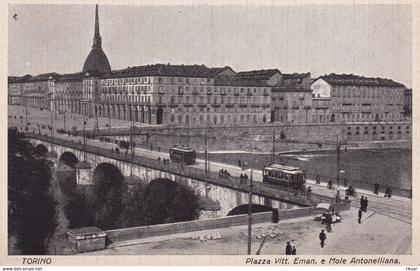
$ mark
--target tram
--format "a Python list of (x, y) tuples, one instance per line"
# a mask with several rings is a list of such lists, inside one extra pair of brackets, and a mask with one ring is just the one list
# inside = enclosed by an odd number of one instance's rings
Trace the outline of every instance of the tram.
[(305, 184), (306, 180), (304, 172), (297, 167), (287, 166), (276, 164), (271, 165), (263, 168), (262, 172), (263, 174), (263, 183), (266, 183), (280, 186), (295, 190), (299, 190), (303, 189)]
[(195, 164), (196, 160), (196, 151), (193, 149), (189, 147), (179, 146), (180, 145), (176, 145), (171, 148), (169, 152), (171, 161), (177, 163), (182, 163), (188, 165), (190, 165)]

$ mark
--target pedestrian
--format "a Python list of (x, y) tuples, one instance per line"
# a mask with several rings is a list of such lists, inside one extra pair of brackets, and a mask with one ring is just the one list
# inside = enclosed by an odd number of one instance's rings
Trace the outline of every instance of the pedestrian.
[(241, 164), (241, 160), (239, 158), (238, 161), (238, 165), (241, 169), (242, 168)]
[(360, 201), (360, 209), (361, 207), (363, 211), (364, 201), (364, 196), (361, 196)]
[(327, 240), (326, 235), (323, 229), (322, 229), (319, 235), (319, 238), (321, 242), (320, 243), (322, 249), (324, 246), (325, 242), (326, 238)]
[(368, 202), (368, 201), (367, 197), (364, 198), (364, 202), (363, 211), (366, 212), (367, 212)]
[(241, 172), (240, 177), (240, 183), (243, 184), (243, 175)]
[(359, 208), (358, 213), (358, 223), (361, 224), (362, 214), (362, 208)]
[(311, 196), (311, 194), (312, 190), (310, 186), (307, 188), (306, 195), (308, 200), (310, 200)]
[(337, 189), (336, 198), (335, 199), (336, 203), (340, 203), (341, 201), (340, 191), (338, 190)]
[(377, 183), (375, 183), (374, 186), (374, 194), (377, 195), (378, 195), (379, 188), (379, 184)]
[(328, 182), (328, 188), (331, 189), (332, 189), (332, 182), (331, 178)]
[(292, 255), (292, 245), (291, 247), (290, 242), (287, 242), (286, 249), (285, 248), (286, 255)]
[(329, 211), (326, 216), (326, 228), (327, 232), (331, 232), (332, 230), (332, 226), (331, 228), (332, 222), (332, 215)]
[(387, 196), (390, 198), (391, 197), (391, 193), (392, 193), (391, 189), (387, 184), (386, 187), (384, 197), (388, 197)]
[(296, 255), (296, 249), (294, 245), (292, 248), (291, 254), (293, 255)]
[(316, 176), (316, 184), (320, 184), (320, 176), (318, 173)]

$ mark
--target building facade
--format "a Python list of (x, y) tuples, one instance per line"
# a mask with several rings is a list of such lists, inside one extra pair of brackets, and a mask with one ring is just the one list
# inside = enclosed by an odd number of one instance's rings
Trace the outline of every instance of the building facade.
[(404, 85), (389, 79), (364, 77), (350, 74), (332, 74), (318, 77), (311, 85), (314, 101), (322, 101), (327, 104), (329, 100), (329, 110), (324, 111), (324, 116), (319, 119), (328, 122), (360, 122), (403, 121), (404, 91), (406, 89)]
[(310, 86), (311, 80), (310, 73), (294, 73), (292, 74), (281, 74), (280, 80), (277, 83), (272, 90), (271, 104), (272, 114), (272, 121), (275, 122), (295, 124), (302, 123), (307, 123), (311, 122), (312, 99)]

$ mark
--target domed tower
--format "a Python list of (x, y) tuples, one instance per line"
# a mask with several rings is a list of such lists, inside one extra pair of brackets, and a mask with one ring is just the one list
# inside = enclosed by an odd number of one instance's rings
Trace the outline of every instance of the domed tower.
[(83, 68), (83, 73), (88, 72), (100, 72), (102, 73), (112, 71), (107, 57), (102, 49), (101, 44), (102, 44), (100, 35), (99, 30), (98, 7), (96, 4), (95, 17), (95, 29), (93, 42), (92, 49), (86, 59)]

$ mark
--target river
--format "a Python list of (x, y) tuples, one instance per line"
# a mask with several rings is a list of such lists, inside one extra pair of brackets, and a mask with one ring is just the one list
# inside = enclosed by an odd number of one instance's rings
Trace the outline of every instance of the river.
[[(352, 149), (350, 150), (341, 150), (339, 168), (340, 172), (340, 184), (343, 184), (344, 177), (348, 179), (348, 184), (358, 188), (373, 190), (373, 184), (378, 183), (382, 192), (383, 192), (385, 185), (391, 186), (394, 194), (409, 196), (412, 185), (412, 154), (411, 150), (405, 149)], [(336, 184), (337, 164), (337, 153), (334, 151), (314, 151), (316, 152), (281, 154), (275, 154), (274, 163), (296, 166), (304, 170), (308, 178), (315, 179), (316, 175), (320, 175), (322, 181), (326, 182), (330, 179)], [(260, 169), (266, 165), (271, 164), (272, 155), (268, 153), (211, 153), (211, 160), (222, 162), (234, 165), (238, 165), (238, 160), (247, 161), (249, 167)]]

